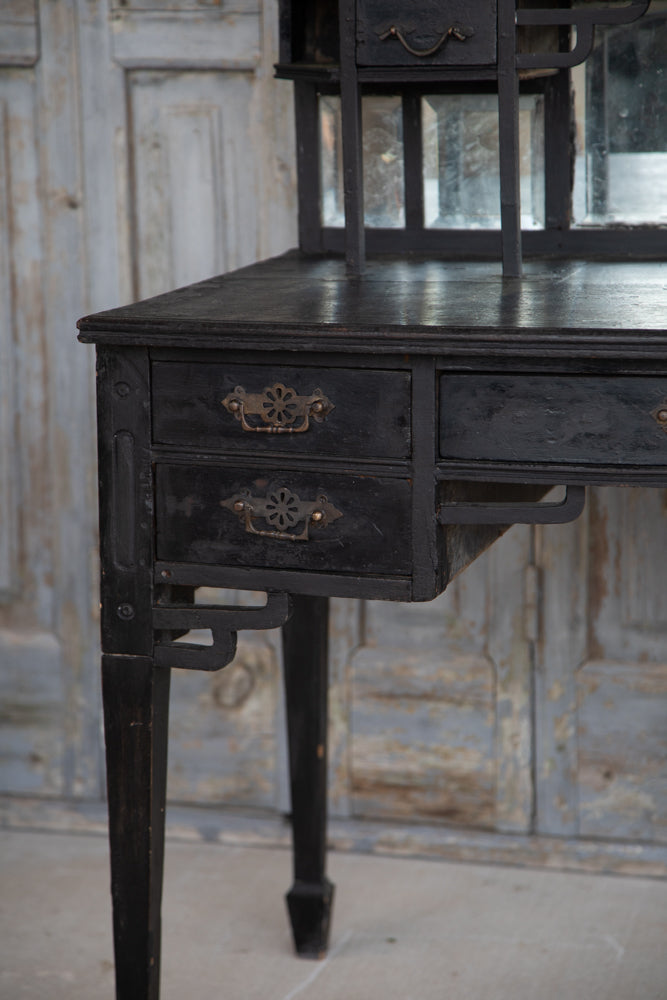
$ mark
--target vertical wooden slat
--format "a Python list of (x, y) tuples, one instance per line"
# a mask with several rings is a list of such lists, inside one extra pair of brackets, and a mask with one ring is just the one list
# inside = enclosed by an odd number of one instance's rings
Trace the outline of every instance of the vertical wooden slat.
[(356, 3), (352, 0), (339, 0), (341, 87), (341, 101), (346, 255), (347, 268), (350, 275), (358, 275), (363, 272), (365, 259), (364, 196), (363, 185), (363, 140), (361, 94), (356, 65)]
[(573, 523), (536, 529), (536, 562), (541, 572), (541, 633), (536, 652), (535, 694), (536, 758), (536, 831), (543, 834), (574, 836), (578, 829), (576, 785), (577, 759), (576, 725), (577, 671), (587, 656), (587, 588), (588, 554), (587, 516)]
[(83, 222), (84, 187), (81, 166), (81, 139), (80, 96), (82, 85), (79, 28), (79, 4), (74, 0), (40, 4), (40, 33), (43, 41), (37, 76), (43, 228), (43, 280), (46, 328), (45, 349), (49, 383), (48, 440), (52, 484), (55, 596), (55, 627), (62, 645), (67, 689), (65, 786), (69, 795), (98, 794), (100, 776), (97, 685), (90, 667), (98, 652), (97, 624), (90, 611), (96, 584), (93, 558), (96, 533), (94, 466), (93, 353), (76, 345), (73, 322), (87, 309), (87, 250)]
[(490, 604), (489, 623), (489, 652), (496, 668), (496, 750), (497, 772), (496, 799), (496, 829), (505, 832), (527, 833), (531, 829), (534, 805), (533, 770), (534, 750), (533, 661), (536, 618), (538, 614), (537, 573), (532, 560), (531, 527), (515, 526), (509, 533), (495, 543), (488, 555)]
[(405, 191), (405, 217), (407, 229), (422, 229), (424, 222), (423, 161), (422, 135), (421, 94), (413, 91), (409, 91), (403, 94), (402, 103)]
[(571, 183), (574, 153), (574, 137), (571, 116), (572, 95), (569, 70), (561, 70), (547, 81), (545, 89), (545, 123), (546, 121), (544, 158), (545, 164), (545, 219), (547, 228), (565, 229), (569, 227), (571, 216)]
[(321, 208), (321, 183), (319, 153), (319, 136), (318, 97), (316, 88), (311, 84), (297, 81), (294, 86), (295, 114), (295, 124), (299, 139), (296, 150), (297, 160), (297, 175), (299, 198), (298, 216), (299, 228), (299, 246), (305, 253), (315, 253), (321, 250), (322, 233)]
[(522, 272), (521, 259), (522, 254), (521, 241), (519, 135), (519, 91), (516, 56), (515, 0), (498, 0), (498, 78), (500, 186), (503, 268), (504, 277), (520, 277)]
[(153, 527), (152, 473), (149, 450), (150, 419), (149, 404), (149, 366), (147, 349), (137, 348), (121, 352), (100, 348), (98, 354), (98, 416), (100, 471), (100, 538), (102, 569), (102, 645), (105, 652), (151, 656), (153, 651), (153, 636), (151, 622), (153, 583), (151, 576)]
[[(0, 509), (2, 513), (0, 520), (0, 603), (7, 602), (18, 585), (17, 545), (18, 537), (18, 499), (15, 495), (17, 477), (15, 463), (18, 457), (14, 448), (17, 415), (15, 407), (14, 390), (15, 385), (13, 327), (10, 260), (8, 252), (12, 241), (8, 239), (0, 239)], [(0, 97), (0, 233), (10, 233), (9, 225), (11, 198), (8, 138), (7, 105)]]

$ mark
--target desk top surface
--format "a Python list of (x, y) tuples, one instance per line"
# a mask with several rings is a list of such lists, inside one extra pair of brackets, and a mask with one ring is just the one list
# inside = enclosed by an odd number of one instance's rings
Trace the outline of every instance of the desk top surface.
[(397, 352), (511, 356), (667, 359), (667, 262), (636, 263), (527, 261), (523, 279), (503, 279), (498, 263), (449, 262), (431, 258), (371, 258), (362, 278), (348, 278), (341, 257), (308, 257), (294, 250), (281, 256), (134, 304), (88, 316), (79, 321), (80, 340), (88, 343), (179, 348), (370, 352)]

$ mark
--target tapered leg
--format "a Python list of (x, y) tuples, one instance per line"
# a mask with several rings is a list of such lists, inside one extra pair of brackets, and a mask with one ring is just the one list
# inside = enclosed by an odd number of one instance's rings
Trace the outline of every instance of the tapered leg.
[(106, 654), (102, 659), (104, 717), (105, 724), (113, 918), (117, 1000), (158, 1000), (160, 965), (160, 915), (163, 871), (169, 687), (170, 670), (153, 666), (151, 658)]
[(284, 664), (290, 769), (293, 837), (294, 883), (286, 898), (297, 953), (306, 957), (322, 957), (327, 950), (334, 888), (325, 876), (326, 854), (328, 642), (328, 599), (299, 596), (293, 598), (293, 615), (283, 629)]

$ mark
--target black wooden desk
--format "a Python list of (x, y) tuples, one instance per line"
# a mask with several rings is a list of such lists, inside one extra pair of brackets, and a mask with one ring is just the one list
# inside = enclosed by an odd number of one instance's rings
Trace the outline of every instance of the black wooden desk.
[[(332, 892), (325, 875), (327, 599), (332, 596), (418, 601), (432, 599), (512, 522), (568, 520), (580, 511), (583, 484), (667, 485), (667, 266), (658, 264), (531, 263), (523, 280), (500, 278), (498, 266), (412, 259), (370, 261), (364, 278), (346, 278), (344, 262), (293, 253), (138, 304), (85, 318), (80, 323), (80, 340), (97, 345), (102, 566), (103, 691), (106, 729), (117, 985), (119, 1000), (158, 997), (169, 668), (218, 669), (233, 658), (236, 629), (284, 626), (296, 881), (288, 898), (297, 951), (316, 955), (326, 948)], [(198, 586), (267, 591), (266, 608), (231, 609), (193, 605)], [(176, 640), (192, 628), (210, 628), (214, 643), (206, 647)], [(538, 502), (551, 484), (575, 486), (561, 502)]]

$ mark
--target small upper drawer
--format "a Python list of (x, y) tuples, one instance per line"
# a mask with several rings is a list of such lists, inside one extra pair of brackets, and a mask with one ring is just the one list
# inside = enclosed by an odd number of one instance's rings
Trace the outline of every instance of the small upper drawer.
[(648, 465), (664, 463), (667, 459), (667, 378), (623, 376), (618, 377), (482, 374), (447, 374), (440, 379), (440, 454), (443, 459), (612, 465)]
[(358, 458), (407, 459), (411, 451), (410, 418), (410, 376), (409, 372), (255, 365), (157, 362), (152, 365), (153, 438), (156, 443), (187, 447), (201, 451), (269, 453), (282, 450), (296, 454)]
[(415, 66), (419, 65), (456, 66), (490, 66), (496, 63), (496, 45), (497, 19), (496, 0), (415, 0), (408, 4), (399, 0), (357, 0), (357, 63), (361, 66)]

